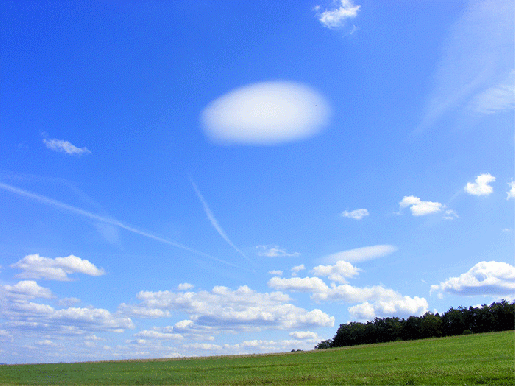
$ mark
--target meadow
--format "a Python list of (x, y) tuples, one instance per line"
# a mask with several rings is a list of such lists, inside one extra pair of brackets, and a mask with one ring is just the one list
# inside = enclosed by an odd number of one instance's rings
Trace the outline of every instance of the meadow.
[(515, 331), (497, 332), (368, 345), (290, 353), (246, 356), (228, 356), (182, 359), (165, 359), (58, 364), (40, 364), (0, 366), (0, 384), (5, 385), (231, 385), (473, 385), (515, 385)]

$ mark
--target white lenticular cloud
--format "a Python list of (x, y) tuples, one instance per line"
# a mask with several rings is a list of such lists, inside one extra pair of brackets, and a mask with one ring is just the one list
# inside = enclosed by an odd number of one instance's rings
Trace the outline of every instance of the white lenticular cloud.
[(342, 212), (342, 216), (348, 218), (357, 219), (355, 220), (360, 220), (364, 217), (369, 215), (369, 213), (367, 209), (357, 209), (350, 212), (346, 211)]
[(42, 139), (47, 148), (57, 152), (64, 152), (70, 155), (78, 155), (91, 153), (92, 152), (85, 147), (79, 148), (67, 141), (55, 139), (46, 140), (48, 139)]
[(425, 201), (421, 201), (421, 199), (417, 197), (413, 196), (404, 196), (402, 200), (399, 204), (401, 208), (410, 207), (413, 216), (418, 216), (427, 215), (433, 213), (440, 212), (444, 207), (444, 205), (438, 202)]
[(492, 193), (494, 189), (488, 184), (495, 181), (495, 177), (487, 173), (479, 175), (476, 179), (474, 183), (467, 183), (464, 189), (468, 194), (475, 195), (488, 195)]
[(66, 257), (58, 257), (54, 259), (39, 256), (39, 254), (26, 255), (27, 256), (9, 267), (14, 268), (22, 269), (23, 272), (15, 276), (17, 277), (28, 279), (45, 279), (61, 281), (67, 281), (71, 280), (68, 276), (69, 274), (80, 273), (92, 276), (97, 276), (104, 275), (104, 270), (98, 268), (88, 260), (84, 260), (73, 255)]
[(332, 29), (337, 29), (343, 27), (348, 19), (356, 18), (358, 12), (360, 9), (359, 5), (355, 6), (350, 0), (341, 0), (340, 3), (341, 3), (340, 7), (331, 10), (327, 10), (321, 13), (318, 13), (320, 6), (315, 7), (319, 21), (321, 22), (323, 26)]
[(366, 261), (382, 257), (390, 254), (398, 250), (398, 248), (392, 245), (375, 245), (377, 246), (372, 246), (357, 248), (340, 252), (326, 256), (322, 260), (329, 263), (335, 263), (342, 260), (348, 262), (359, 262)]
[(281, 81), (271, 81), (253, 84), (234, 90), (220, 97), (208, 105), (202, 113), (202, 123), (206, 136), (216, 143), (225, 144), (247, 144), (268, 145), (281, 143), (308, 138), (317, 134), (327, 125), (330, 114), (330, 108), (324, 97), (317, 92), (300, 83)]

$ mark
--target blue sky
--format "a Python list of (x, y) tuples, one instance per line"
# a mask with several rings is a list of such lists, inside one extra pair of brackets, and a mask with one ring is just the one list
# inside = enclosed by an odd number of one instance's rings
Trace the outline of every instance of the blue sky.
[(371, 320), (375, 317), (419, 315), (515, 297), (514, 236), (514, 9), (511, 1), (404, 1), (396, 2), (342, 1), (220, 2), (108, 2), (0, 1), (1, 84), (0, 92), (0, 363), (14, 363), (195, 356), (283, 351), (312, 348), (319, 341), (333, 337), (339, 323)]

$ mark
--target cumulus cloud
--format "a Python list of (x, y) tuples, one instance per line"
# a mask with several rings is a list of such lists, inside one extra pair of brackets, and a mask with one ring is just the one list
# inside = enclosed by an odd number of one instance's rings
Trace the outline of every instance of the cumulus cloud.
[(14, 285), (4, 285), (3, 288), (6, 292), (7, 296), (12, 297), (26, 299), (42, 298), (49, 299), (53, 297), (52, 293), (49, 289), (39, 286), (36, 281), (24, 280), (26, 281), (21, 281)]
[(431, 293), (435, 292), (469, 296), (478, 295), (505, 296), (509, 296), (513, 297), (515, 294), (515, 267), (507, 263), (503, 262), (489, 261), (490, 262), (482, 261), (473, 266), (469, 271), (457, 277), (452, 277), (437, 285), (431, 285)]
[(475, 195), (488, 195), (493, 192), (493, 188), (488, 184), (495, 181), (495, 177), (487, 173), (479, 175), (476, 179), (474, 183), (468, 182), (464, 189), (468, 194)]
[(424, 201), (417, 197), (412, 195), (410, 196), (404, 196), (402, 200), (399, 204), (401, 208), (410, 207), (413, 216), (420, 216), (427, 215), (433, 213), (440, 212), (444, 207), (444, 205), (438, 202)]
[(363, 321), (370, 321), (377, 317), (381, 318), (394, 316), (399, 317), (419, 316), (425, 314), (429, 308), (426, 299), (422, 298), (416, 296), (412, 298), (408, 296), (403, 296), (395, 299), (372, 302), (366, 302), (353, 306), (348, 309), (351, 316), (352, 320)]
[(510, 186), (510, 190), (507, 193), (507, 200), (509, 200), (511, 198), (515, 198), (515, 181), (511, 181), (511, 182), (507, 184)]
[(334, 282), (345, 283), (347, 282), (346, 278), (350, 278), (355, 276), (359, 274), (360, 269), (356, 268), (350, 263), (346, 261), (340, 260), (342, 261), (337, 261), (335, 265), (320, 265), (314, 268), (313, 272), (315, 276), (327, 276), (329, 280)]
[(317, 342), (319, 339), (318, 335), (316, 332), (308, 331), (294, 331), (289, 333), (289, 336), (293, 337), (294, 339), (303, 340), (307, 340)]
[(372, 246), (357, 248), (340, 252), (326, 256), (327, 257), (322, 258), (323, 261), (329, 263), (335, 263), (341, 260), (349, 262), (361, 262), (371, 260), (382, 257), (386, 256), (398, 250), (398, 248), (394, 246), (390, 245), (375, 245), (377, 246)]
[(281, 248), (278, 246), (267, 246), (261, 245), (263, 246), (256, 246), (258, 256), (275, 257), (294, 257), (301, 256), (299, 252), (288, 253), (285, 249)]
[(332, 29), (338, 29), (344, 26), (348, 19), (352, 19), (356, 17), (358, 12), (360, 9), (359, 5), (355, 6), (350, 0), (340, 0), (340, 7), (330, 10), (325, 10), (324, 12), (320, 12), (320, 6), (316, 6), (315, 11), (317, 12), (317, 16), (319, 20), (323, 26)]
[(208, 138), (218, 144), (248, 144), (269, 145), (309, 138), (319, 133), (328, 122), (330, 114), (330, 107), (322, 95), (307, 86), (300, 83), (281, 81), (272, 81), (254, 84), (234, 90), (210, 103), (204, 110), (201, 118), (204, 131)]
[(47, 148), (57, 152), (63, 152), (70, 155), (79, 155), (91, 153), (86, 147), (78, 148), (69, 142), (64, 140), (52, 139), (48, 140), (46, 139), (42, 139)]
[[(209, 328), (213, 331), (219, 331), (223, 330), (238, 331), (259, 330), (269, 328), (286, 329), (313, 326), (333, 326), (335, 317), (331, 317), (319, 310), (308, 311), (289, 303), (290, 299), (288, 295), (280, 292), (266, 293), (259, 293), (244, 285), (235, 290), (220, 286), (215, 286), (211, 291), (185, 292), (176, 293), (171, 291), (142, 291), (137, 294), (140, 304), (133, 305), (134, 309), (157, 309), (167, 312), (182, 312), (187, 314), (198, 328)], [(123, 312), (129, 315), (130, 306), (126, 306)]]
[(287, 290), (297, 292), (314, 292), (327, 291), (328, 288), (324, 281), (317, 277), (306, 277), (302, 278), (298, 277), (288, 278), (272, 277), (268, 282), (268, 287), (281, 290)]
[(54, 259), (39, 256), (39, 254), (32, 254), (25, 257), (16, 263), (12, 264), (10, 268), (18, 268), (23, 272), (15, 276), (21, 278), (40, 279), (40, 278), (52, 280), (65, 281), (70, 281), (69, 274), (78, 273), (94, 276), (99, 276), (105, 274), (104, 270), (97, 267), (87, 260), (82, 259), (73, 255), (66, 257), (58, 257)]
[(357, 209), (350, 212), (346, 211), (342, 212), (342, 216), (348, 218), (354, 219), (356, 220), (360, 220), (364, 217), (369, 215), (369, 213), (367, 209)]

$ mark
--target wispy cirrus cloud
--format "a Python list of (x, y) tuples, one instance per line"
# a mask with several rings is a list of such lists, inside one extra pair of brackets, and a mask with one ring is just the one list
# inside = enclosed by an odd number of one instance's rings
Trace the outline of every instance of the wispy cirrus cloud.
[(429, 128), (449, 111), (470, 110), (480, 114), (489, 114), (513, 108), (515, 104), (513, 89), (514, 67), (513, 62), (514, 38), (513, 2), (509, 0), (488, 0), (479, 2), (471, 1), (459, 20), (452, 26), (442, 51), (442, 55), (435, 74), (435, 82), (421, 122), (415, 132), (420, 132)]
[(247, 257), (229, 238), (218, 222), (203, 196), (195, 183), (190, 178), (190, 181), (196, 194), (199, 199), (210, 222), (213, 227), (222, 238), (236, 251), (248, 261), (249, 261)]
[(174, 242), (144, 231), (139, 230), (133, 227), (127, 225), (115, 219), (98, 215), (47, 197), (42, 195), (37, 194), (0, 182), (0, 189), (4, 190), (23, 197), (34, 200), (46, 205), (72, 213), (79, 216), (91, 219), (115, 226), (126, 230), (130, 232), (177, 248), (185, 250), (190, 252), (216, 261), (231, 266), (238, 267), (235, 265), (184, 245)]
[(339, 29), (345, 26), (347, 21), (356, 17), (361, 7), (360, 5), (354, 5), (351, 0), (340, 0), (340, 6), (336, 8), (320, 12), (321, 6), (318, 5), (313, 8), (316, 12), (316, 16), (323, 26), (332, 29)]
[(75, 146), (69, 142), (64, 140), (52, 139), (48, 139), (44, 138), (43, 141), (47, 148), (57, 152), (63, 152), (70, 155), (79, 155), (88, 154), (92, 152), (85, 147), (79, 148)]
[(495, 181), (495, 177), (487, 173), (479, 175), (476, 179), (474, 183), (468, 182), (464, 188), (465, 192), (471, 195), (488, 195), (493, 192), (493, 188), (489, 184)]

